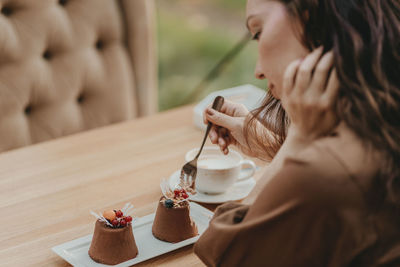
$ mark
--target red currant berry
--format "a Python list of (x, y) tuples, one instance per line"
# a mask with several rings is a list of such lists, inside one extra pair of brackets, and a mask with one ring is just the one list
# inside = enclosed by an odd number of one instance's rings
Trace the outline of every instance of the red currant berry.
[(122, 217), (123, 215), (122, 211), (121, 210), (117, 210), (119, 211), (116, 211), (116, 217)]
[(180, 191), (177, 189), (175, 189), (174, 192), (175, 195), (179, 195)]
[(111, 220), (113, 221), (111, 222), (113, 226), (117, 226), (118, 224), (118, 220), (114, 219), (115, 220)]
[(123, 226), (125, 226), (127, 223), (124, 219), (120, 221), (120, 225)]
[(128, 223), (132, 221), (132, 217), (131, 216), (127, 216), (125, 219), (127, 223)]
[(185, 199), (189, 197), (188, 194), (184, 193), (183, 192), (182, 197)]

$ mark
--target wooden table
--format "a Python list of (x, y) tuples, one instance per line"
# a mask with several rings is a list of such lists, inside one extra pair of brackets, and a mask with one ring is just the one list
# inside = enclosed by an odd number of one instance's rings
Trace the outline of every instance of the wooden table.
[[(75, 239), (93, 232), (95, 219), (89, 212), (121, 207), (127, 202), (131, 202), (135, 207), (134, 215), (141, 217), (154, 212), (161, 193), (159, 186), (160, 180), (167, 177), (182, 166), (186, 152), (200, 144), (204, 133), (194, 127), (192, 121), (192, 106), (187, 106), (152, 116), (113, 125), (0, 154), (0, 212), (2, 219), (0, 235), (0, 265), (17, 266), (70, 266), (64, 260), (51, 251), (51, 247)], [(204, 266), (192, 251), (193, 246), (189, 246), (145, 262), (136, 266)], [(212, 210), (216, 206), (208, 205)]]

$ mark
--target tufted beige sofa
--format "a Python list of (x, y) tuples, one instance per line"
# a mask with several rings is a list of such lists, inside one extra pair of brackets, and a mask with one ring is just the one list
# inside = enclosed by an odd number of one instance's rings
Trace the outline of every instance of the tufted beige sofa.
[(156, 112), (157, 102), (157, 81), (154, 33), (154, 0), (0, 0), (0, 152), (58, 137)]

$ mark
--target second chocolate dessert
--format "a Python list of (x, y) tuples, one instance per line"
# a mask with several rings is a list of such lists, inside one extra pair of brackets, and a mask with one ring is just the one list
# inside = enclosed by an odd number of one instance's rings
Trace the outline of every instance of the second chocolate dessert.
[(178, 195), (183, 196), (187, 193), (180, 189), (179, 194), (175, 193), (176, 197), (166, 198), (164, 195), (160, 198), (152, 228), (153, 235), (157, 238), (161, 240), (174, 243), (179, 242), (192, 237), (198, 235), (198, 230), (196, 225), (190, 215), (190, 206), (188, 201)]

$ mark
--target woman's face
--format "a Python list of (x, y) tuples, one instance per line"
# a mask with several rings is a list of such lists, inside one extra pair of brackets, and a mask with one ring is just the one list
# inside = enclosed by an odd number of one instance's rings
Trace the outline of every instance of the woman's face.
[(267, 79), (269, 84), (269, 88), (275, 98), (280, 99), (281, 95), (283, 81), (283, 77), (286, 67), (294, 60), (305, 57), (308, 53), (307, 49), (303, 46), (298, 37), (299, 36), (295, 29), (296, 25), (294, 25), (288, 14), (284, 5), (278, 1), (268, 0), (248, 0), (247, 5), (247, 25), (252, 35), (258, 42), (258, 59), (255, 71), (256, 78), (261, 79)]

